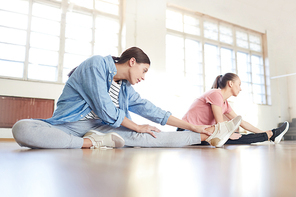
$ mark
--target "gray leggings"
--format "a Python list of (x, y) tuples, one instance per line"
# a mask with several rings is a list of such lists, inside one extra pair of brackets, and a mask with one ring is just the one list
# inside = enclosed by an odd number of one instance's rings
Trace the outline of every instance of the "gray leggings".
[(140, 147), (181, 147), (196, 144), (200, 144), (201, 142), (200, 134), (191, 131), (177, 132), (165, 132), (155, 133), (157, 138), (152, 137), (150, 134), (144, 133), (138, 133), (124, 127), (114, 128), (110, 126), (102, 124), (101, 120), (87, 120), (68, 123), (60, 125), (52, 125), (41, 120), (27, 119), (18, 121), (13, 127), (12, 132), (17, 143), (21, 146), (32, 148), (81, 148), (83, 144), (83, 137), (86, 132), (90, 130), (95, 130), (104, 133), (114, 132), (120, 135), (125, 141), (125, 146)]

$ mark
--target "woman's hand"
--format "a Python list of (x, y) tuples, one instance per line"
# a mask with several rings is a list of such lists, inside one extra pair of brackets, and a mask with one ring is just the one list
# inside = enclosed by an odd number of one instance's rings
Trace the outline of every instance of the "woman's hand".
[(236, 133), (233, 133), (230, 137), (231, 140), (235, 140), (239, 139), (242, 135), (238, 133), (234, 132)]
[(138, 130), (137, 128), (136, 132), (141, 133), (148, 133), (154, 137), (155, 139), (156, 137), (153, 131), (158, 132), (158, 133), (161, 132), (159, 129), (153, 126), (151, 126), (147, 124), (145, 125), (138, 125)]

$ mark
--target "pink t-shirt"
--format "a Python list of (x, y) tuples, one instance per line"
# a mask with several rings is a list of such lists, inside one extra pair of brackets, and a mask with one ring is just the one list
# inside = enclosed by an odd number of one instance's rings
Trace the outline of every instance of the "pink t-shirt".
[(213, 112), (212, 111), (211, 104), (219, 106), (222, 108), (222, 114), (225, 114), (231, 112), (232, 110), (231, 106), (228, 104), (227, 99), (224, 103), (223, 101), (223, 97), (221, 91), (221, 89), (212, 89), (204, 94), (199, 98), (196, 99), (190, 107), (189, 109), (182, 119), (185, 121), (195, 125), (212, 125), (216, 123)]

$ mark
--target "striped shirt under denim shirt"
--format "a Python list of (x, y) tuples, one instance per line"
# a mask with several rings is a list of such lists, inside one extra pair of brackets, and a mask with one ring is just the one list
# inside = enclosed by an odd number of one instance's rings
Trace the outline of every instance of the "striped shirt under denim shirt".
[[(111, 98), (112, 101), (117, 108), (119, 108), (119, 102), (118, 97), (122, 82), (121, 80), (117, 82), (113, 81), (112, 82), (111, 86), (109, 90), (109, 94)], [(98, 119), (100, 118), (92, 111), (83, 118), (81, 120)]]

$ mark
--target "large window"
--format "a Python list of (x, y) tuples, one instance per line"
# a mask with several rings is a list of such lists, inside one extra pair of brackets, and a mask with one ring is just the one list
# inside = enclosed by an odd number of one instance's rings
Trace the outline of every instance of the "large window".
[(169, 7), (166, 12), (166, 26), (167, 30), (166, 43), (166, 65), (167, 71), (173, 75), (178, 76), (178, 80), (189, 81), (187, 87), (190, 91), (194, 90), (198, 96), (210, 89), (217, 75), (224, 74), (228, 72), (237, 73), (241, 79), (242, 83), (243, 95), (258, 104), (271, 104), (270, 93), (269, 70), (268, 66), (264, 63), (264, 46), (263, 40), (264, 34), (244, 28), (204, 15), (182, 10), (177, 8)]
[(121, 0), (33, 0), (8, 0), (10, 1), (0, 0), (0, 77), (19, 78), (26, 80), (36, 80), (62, 83), (66, 81), (68, 72), (73, 68), (77, 66), (85, 59), (93, 55), (117, 55), (121, 50), (120, 40), (121, 34), (121, 19), (120, 4)]

